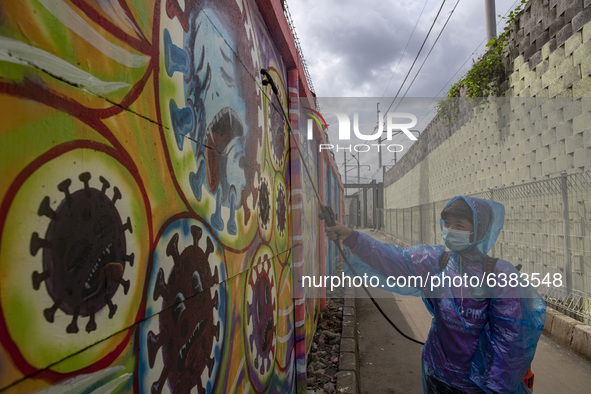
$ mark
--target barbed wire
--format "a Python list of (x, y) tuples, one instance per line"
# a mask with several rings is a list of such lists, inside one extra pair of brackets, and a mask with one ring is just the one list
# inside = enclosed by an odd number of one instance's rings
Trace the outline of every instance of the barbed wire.
[[(295, 45), (298, 52), (308, 86), (311, 91), (315, 96), (315, 91), (311, 77), (308, 69), (306, 60), (303, 53), (291, 15), (286, 1), (282, 1), (284, 12), (286, 18), (292, 34), (294, 39)], [(318, 111), (318, 104), (315, 97), (314, 98), (315, 104)]]

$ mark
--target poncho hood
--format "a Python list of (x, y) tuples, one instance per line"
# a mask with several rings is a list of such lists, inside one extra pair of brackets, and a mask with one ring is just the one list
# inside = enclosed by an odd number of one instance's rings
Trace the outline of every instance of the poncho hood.
[[(459, 253), (471, 252), (475, 248), (483, 256), (488, 253), (495, 243), (503, 226), (505, 209), (502, 204), (492, 201), (472, 197), (460, 196), (456, 196), (448, 202), (447, 207), (458, 199), (463, 199), (469, 205), (473, 212), (474, 234), (474, 240), (471, 245)], [(440, 218), (440, 227), (443, 228), (444, 221)]]

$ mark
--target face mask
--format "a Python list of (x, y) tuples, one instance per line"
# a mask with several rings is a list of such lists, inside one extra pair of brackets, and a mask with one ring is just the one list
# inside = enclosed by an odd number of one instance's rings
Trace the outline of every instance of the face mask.
[(471, 244), (470, 239), (472, 232), (468, 231), (457, 230), (443, 227), (442, 232), (442, 237), (446, 246), (450, 249), (456, 251), (461, 251), (467, 248)]

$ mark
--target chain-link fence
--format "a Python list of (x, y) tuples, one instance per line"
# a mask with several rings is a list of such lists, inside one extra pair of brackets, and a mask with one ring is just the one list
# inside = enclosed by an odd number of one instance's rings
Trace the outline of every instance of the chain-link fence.
[[(475, 197), (493, 200), (502, 203), (505, 208), (505, 224), (493, 250), (489, 254), (522, 266), (521, 271), (530, 274), (537, 273), (540, 279), (549, 278), (551, 283), (556, 276), (562, 279), (562, 286), (539, 286), (538, 290), (543, 294), (549, 304), (586, 323), (591, 323), (591, 172), (561, 176), (520, 185), (496, 189), (470, 195)], [(425, 243), (441, 243), (439, 214), (448, 200), (401, 209), (383, 209), (384, 231), (410, 244)]]
[(345, 200), (346, 207), (345, 212), (345, 220), (344, 224), (354, 228), (360, 227), (363, 223), (362, 218), (362, 214), (361, 203), (357, 194), (352, 196), (347, 196)]

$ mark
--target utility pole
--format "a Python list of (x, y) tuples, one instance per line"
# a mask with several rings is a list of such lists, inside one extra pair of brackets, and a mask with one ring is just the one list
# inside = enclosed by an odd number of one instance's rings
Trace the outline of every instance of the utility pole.
[[(357, 197), (358, 195), (358, 226), (361, 227), (361, 204), (360, 206), (361, 200), (361, 190), (362, 189), (358, 188)], [(357, 162), (358, 166), (357, 173), (357, 180), (358, 186), (360, 183), (360, 154), (358, 151), (357, 156)], [(365, 204), (365, 200), (363, 203)]]
[(487, 41), (490, 41), (497, 36), (496, 29), (496, 17), (495, 4), (495, 0), (485, 0), (485, 7), (486, 23)]
[(346, 153), (347, 152), (343, 151), (344, 164), (345, 178), (345, 184), (347, 184), (347, 162)]
[[(382, 150), (380, 147), (379, 152), (379, 168), (383, 169), (382, 170), (383, 176), (383, 180), (385, 176), (385, 170), (382, 164)], [(377, 104), (377, 127), (379, 127), (380, 123), (380, 118), (379, 101)], [(384, 140), (381, 138), (379, 139), (378, 140), (378, 144), (382, 144), (380, 143)]]
[[(360, 184), (360, 166), (359, 153), (358, 151), (357, 158), (357, 165), (358, 163), (357, 170), (357, 184)], [(358, 194), (359, 196), (360, 189), (358, 189)], [(354, 157), (353, 153), (352, 156), (353, 157)]]
[[(361, 168), (359, 157), (359, 151), (357, 157), (352, 153), (350, 153), (351, 157), (357, 161), (357, 183), (359, 186), (360, 182), (360, 166)], [(357, 222), (359, 226), (360, 220), (360, 206), (361, 190), (359, 187), (357, 190)], [(346, 172), (346, 168), (345, 166), (345, 170)]]
[[(382, 149), (380, 144), (388, 138), (383, 137), (385, 138), (379, 138), (377, 142), (380, 146), (378, 160), (379, 158), (379, 166), (382, 170), (382, 182), (385, 182), (385, 175), (387, 171), (387, 169), (385, 165), (383, 165), (383, 158), (382, 153), (383, 149)], [(376, 129), (379, 128), (380, 124), (380, 116), (379, 103), (377, 103), (377, 124)], [(395, 156), (396, 158), (396, 152), (394, 152)]]

